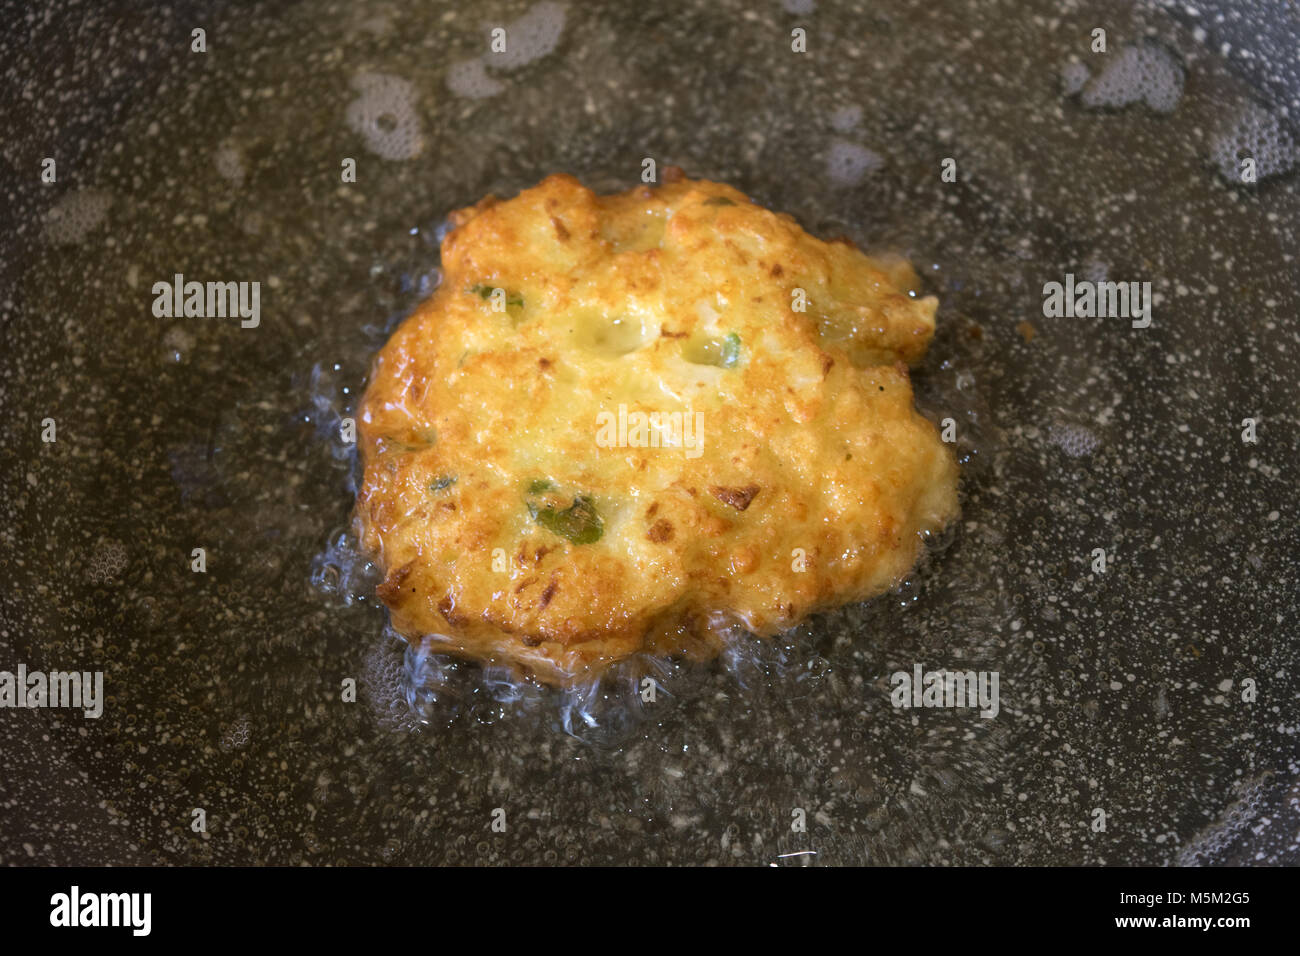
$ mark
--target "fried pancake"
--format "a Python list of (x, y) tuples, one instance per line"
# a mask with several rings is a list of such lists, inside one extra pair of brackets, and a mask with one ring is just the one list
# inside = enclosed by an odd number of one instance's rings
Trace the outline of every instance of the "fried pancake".
[(378, 590), (397, 631), (451, 653), (509, 665), (550, 683), (568, 684), (639, 651), (708, 659), (737, 624), (762, 637), (787, 629), (815, 610), (870, 598), (897, 584), (913, 567), (925, 537), (957, 515), (956, 463), (930, 423), (915, 411), (907, 366), (921, 359), (933, 334), (936, 300), (913, 294), (914, 275), (905, 262), (870, 260), (847, 241), (822, 242), (724, 184), (687, 180), (673, 169), (662, 186), (599, 197), (568, 175), (554, 175), (506, 202), (490, 197), (456, 214), (442, 246), (444, 284), (397, 330), (376, 358), (358, 418), (365, 477), (357, 499), (358, 534), (386, 574)]

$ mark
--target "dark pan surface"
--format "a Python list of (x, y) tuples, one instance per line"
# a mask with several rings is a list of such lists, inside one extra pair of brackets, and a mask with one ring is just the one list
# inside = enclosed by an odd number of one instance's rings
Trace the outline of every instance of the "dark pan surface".
[[(0, 668), (104, 670), (109, 700), (98, 721), (60, 710), (0, 710), (0, 863), (47, 863), (1262, 863), (1297, 862), (1297, 438), (1297, 235), (1295, 7), (1237, 8), (908, 0), (533, 5), (492, 0), (459, 10), (430, 3), (181, 4), (153, 14), (133, 4), (72, 3), (4, 19), (4, 235), (0, 249)], [(925, 413), (955, 420), (964, 474), (962, 521), (899, 593), (816, 619), (784, 643), (739, 649), (711, 669), (674, 668), (657, 702), (644, 705), (619, 681), (568, 698), (404, 651), (372, 597), (373, 577), (346, 539), (355, 464), (337, 425), (355, 409), (370, 358), (396, 322), (437, 284), (437, 228), (450, 209), (566, 171), (607, 190), (634, 185), (646, 157), (735, 185), (818, 233), (908, 255), (941, 302), (939, 335), (915, 383)], [(998, 671), (1001, 712), (893, 709), (888, 675), (915, 665)], [(1066, 275), (1154, 284), (1153, 323), (1043, 317), (1043, 286)], [(153, 317), (151, 285), (173, 276), (262, 283), (261, 322)], [(478, 60), (499, 24), (520, 43), (506, 61)], [(1257, 159), (1258, 182), (1240, 182), (1241, 157)], [(358, 160), (357, 183), (340, 183), (342, 158)], [(193, 548), (207, 549), (207, 574), (188, 570)], [(208, 53), (190, 53), (192, 28), (206, 29)], [(45, 156), (57, 158), (58, 182), (39, 182)], [(794, 28), (807, 30), (807, 54), (790, 52)], [(357, 703), (339, 700), (345, 678), (359, 682)], [(1096, 27), (1107, 30), (1107, 54), (1088, 48)], [(959, 182), (941, 181), (943, 159), (956, 159)], [(57, 420), (57, 443), (41, 442), (44, 418)], [(193, 809), (206, 810), (207, 833), (191, 830)]]

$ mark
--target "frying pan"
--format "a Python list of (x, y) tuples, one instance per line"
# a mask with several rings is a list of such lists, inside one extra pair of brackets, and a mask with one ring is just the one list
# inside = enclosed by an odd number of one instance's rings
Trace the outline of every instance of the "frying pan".
[[(1280, 864), (1297, 862), (1297, 221), (1298, 8), (1292, 3), (812, 2), (529, 3), (175, 3), (158, 7), (110, 0), (9, 10), (2, 19), (4, 235), (0, 239), (0, 669), (102, 671), (102, 716), (55, 708), (0, 708), (0, 862), (17, 865), (170, 863)], [(895, 593), (819, 617), (774, 642), (739, 641), (711, 667), (662, 663), (664, 694), (647, 703), (617, 678), (564, 694), (415, 650), (389, 632), (370, 566), (348, 534), (356, 455), (340, 436), (384, 337), (439, 281), (437, 245), (448, 211), (564, 170), (605, 191), (638, 184), (646, 157), (734, 185), (818, 234), (909, 257), (941, 304), (937, 338), (914, 380), (919, 408), (938, 423), (950, 418), (962, 471), (962, 518)], [(1000, 711), (893, 707), (890, 675), (917, 667), (998, 673)], [(154, 283), (187, 280), (261, 283), (259, 321), (155, 315)], [(1075, 280), (1151, 283), (1151, 321), (1044, 315), (1045, 286)], [(489, 838), (496, 809), (511, 821), (510, 840)], [(515, 45), (491, 59), (494, 27)]]

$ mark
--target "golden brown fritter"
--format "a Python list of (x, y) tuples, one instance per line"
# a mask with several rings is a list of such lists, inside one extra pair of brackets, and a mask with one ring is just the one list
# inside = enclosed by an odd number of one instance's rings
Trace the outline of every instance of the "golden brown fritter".
[(913, 567), (924, 535), (941, 528), (956, 515), (956, 464), (930, 423), (915, 412), (907, 367), (923, 356), (933, 332), (936, 301), (911, 294), (914, 275), (905, 263), (870, 260), (847, 241), (822, 242), (724, 184), (686, 180), (678, 173), (662, 186), (599, 197), (568, 175), (555, 175), (507, 202), (490, 197), (456, 214), (442, 248), (445, 283), (394, 334), (375, 361), (359, 417), (365, 475), (356, 506), (360, 535), (387, 575), (379, 590), (398, 630), (449, 652), (508, 664), (561, 685), (641, 650), (706, 658), (718, 651), (723, 629), (735, 623), (769, 636), (816, 610), (874, 596), (896, 584)]

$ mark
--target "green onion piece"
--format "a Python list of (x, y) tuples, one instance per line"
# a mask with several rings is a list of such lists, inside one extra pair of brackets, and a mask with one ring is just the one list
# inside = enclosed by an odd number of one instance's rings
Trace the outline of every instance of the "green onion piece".
[(589, 497), (580, 495), (575, 498), (569, 508), (559, 511), (549, 506), (540, 507), (530, 502), (528, 507), (531, 518), (544, 528), (576, 544), (585, 544), (592, 543), (600, 539), (603, 533), (603, 522)]
[(739, 363), (741, 352), (740, 336), (734, 332), (720, 338), (697, 335), (688, 340), (682, 347), (682, 357), (689, 363), (725, 368), (732, 368)]
[(739, 360), (740, 354), (740, 339), (738, 334), (733, 332), (728, 334), (723, 341), (722, 346), (720, 362), (721, 367), (730, 368), (735, 366)]
[[(482, 300), (490, 300), (497, 287), (481, 284), (477, 284), (465, 291), (471, 294), (477, 294)], [(524, 307), (524, 300), (521, 293), (508, 290), (503, 290), (505, 293), (507, 306)]]

